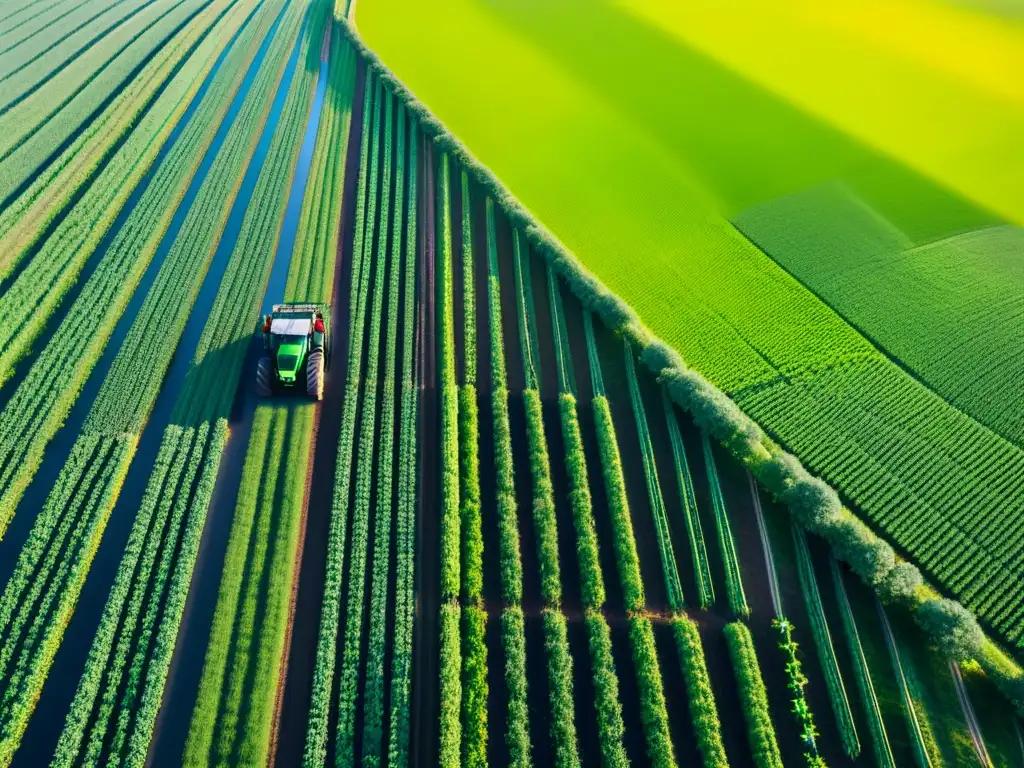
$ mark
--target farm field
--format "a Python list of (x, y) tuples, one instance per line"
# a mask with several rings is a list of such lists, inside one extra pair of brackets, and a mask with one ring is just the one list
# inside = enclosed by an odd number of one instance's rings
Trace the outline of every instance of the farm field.
[[(355, 3), (320, 0), (0, 0), (0, 243), (0, 695), (0, 766), (559, 766), (1024, 766), (1024, 611), (1019, 486), (1024, 477), (1014, 349), (1018, 345), (1020, 224), (1004, 210), (1014, 199), (926, 151), (895, 160), (911, 118), (890, 127), (852, 116), (793, 76), (794, 109), (776, 97), (785, 61), (750, 76), (738, 51), (707, 27), (689, 52), (664, 58), (668, 36), (685, 41), (718, 17), (708, 5), (671, 13), (653, 2), (501, 5), (465, 0), (434, 7), (380, 0)], [(1014, 56), (1014, 33), (977, 10), (907, 3), (902, 12), (878, 7), (881, 17), (969, 23), (961, 41), (940, 25), (935, 34), (968, 52), (989, 34), (999, 55)], [(896, 42), (849, 19), (796, 5), (772, 21), (778, 34), (832, 24), (877, 47)], [(979, 60), (940, 71), (1012, 113), (1016, 86)], [(926, 46), (912, 50), (892, 89), (936, 63)], [(911, 322), (892, 319), (908, 293), (918, 302)], [(820, 56), (837, 78), (846, 59), (831, 51)], [(509, 99), (527, 77), (533, 103)], [(723, 132), (730, 112), (752, 118)]]
[[(959, 277), (972, 286), (953, 322), (972, 339), (972, 351), (960, 352), (961, 343), (891, 329), (892, 313), (902, 308), (938, 335), (933, 318), (945, 311), (954, 280), (919, 291), (913, 264), (904, 267), (914, 303), (888, 301), (874, 286), (886, 280), (884, 253), (896, 256), (961, 232), (998, 226), (1012, 242), (1017, 224), (778, 97), (678, 39), (686, 14), (670, 10), (650, 21), (657, 3), (448, 3), (440, 10), (395, 0), (358, 6), (359, 25), (370, 46), (531, 212), (609, 288), (636, 310), (642, 322), (814, 471), (836, 487), (886, 536), (928, 569), (933, 578), (1016, 644), (1021, 641), (1019, 483), (1024, 476), (1018, 378), (1013, 376), (1020, 336), (1018, 279), (1000, 279), (995, 294), (973, 278), (994, 263), (1017, 276), (1019, 262), (992, 236)], [(832, 287), (828, 260), (816, 260), (813, 272), (804, 262), (824, 249), (850, 286), (841, 293)], [(828, 191), (836, 187), (845, 204), (878, 225), (860, 229)], [(879, 256), (864, 272), (844, 268), (859, 253)], [(905, 246), (881, 248), (879, 227)], [(800, 215), (814, 218), (818, 236), (802, 232)], [(509, 93), (521, 93), (533, 107), (519, 110)], [(487, 70), (467, 65), (476, 58), (494, 62)], [(959, 254), (963, 247), (953, 240), (945, 250)], [(997, 126), (1013, 135), (1009, 116)]]

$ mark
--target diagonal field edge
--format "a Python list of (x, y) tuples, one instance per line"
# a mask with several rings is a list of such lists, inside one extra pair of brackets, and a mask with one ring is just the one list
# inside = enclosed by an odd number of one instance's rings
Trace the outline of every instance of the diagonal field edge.
[(643, 362), (662, 381), (674, 401), (692, 414), (699, 425), (719, 440), (770, 491), (789, 507), (795, 520), (808, 531), (826, 539), (838, 557), (847, 563), (888, 604), (903, 604), (939, 648), (949, 648), (953, 635), (965, 641), (956, 646), (957, 655), (973, 656), (1009, 700), (1024, 714), (1024, 668), (983, 632), (973, 614), (956, 601), (945, 598), (925, 582), (916, 566), (897, 557), (893, 548), (850, 511), (844, 508), (836, 490), (808, 472), (796, 457), (780, 448), (734, 402), (696, 371), (687, 366), (680, 355), (643, 325), (638, 315), (599, 280), (501, 184), (498, 178), (482, 164), (404, 84), (363, 40), (351, 22), (342, 18), (338, 24), (366, 63), (419, 120), (421, 128), (443, 150), (453, 155), (505, 212), (511, 224), (522, 231), (532, 246), (566, 281), (585, 307), (597, 313), (608, 327), (620, 333), (640, 350)]

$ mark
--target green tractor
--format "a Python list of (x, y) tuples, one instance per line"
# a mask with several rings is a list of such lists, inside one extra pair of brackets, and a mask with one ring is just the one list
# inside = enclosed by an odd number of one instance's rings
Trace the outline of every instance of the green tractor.
[(330, 307), (326, 304), (293, 304), (274, 304), (271, 314), (264, 315), (260, 331), (263, 337), (264, 350), (270, 354), (259, 359), (256, 377), (257, 392), (262, 398), (304, 387), (307, 395), (322, 401), (325, 375), (325, 363), (329, 369), (330, 349), (330, 337), (326, 318), (330, 317)]

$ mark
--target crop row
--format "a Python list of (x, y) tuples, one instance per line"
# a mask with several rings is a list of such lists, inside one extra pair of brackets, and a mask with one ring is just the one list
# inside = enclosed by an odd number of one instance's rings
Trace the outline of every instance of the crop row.
[(488, 279), (487, 307), (490, 341), (491, 405), (494, 447), (495, 477), (495, 496), (503, 609), (501, 615), (501, 642), (504, 660), (504, 677), (507, 700), (507, 715), (504, 738), (511, 768), (528, 768), (532, 765), (527, 692), (525, 622), (521, 607), (523, 574), (509, 411), (509, 394), (503, 340), (503, 328), (495, 214), (493, 201), (488, 197), (485, 202)]
[[(66, 417), (153, 256), (198, 167), (199, 157), (192, 159), (187, 152), (206, 152), (260, 42), (252, 36), (267, 31), (276, 8), (270, 7), (259, 23), (248, 28), (225, 60), (201, 106), (186, 130), (159, 168), (151, 184), (56, 331), (0, 415), (0, 451), (5, 469), (0, 473), (0, 533), (6, 527), (21, 496), (38, 467), (47, 443)], [(234, 147), (232, 169), (240, 162), (238, 143), (252, 142), (269, 103), (269, 67), (263, 67), (264, 73), (252, 84), (245, 107), (221, 148)], [(140, 312), (140, 318), (152, 313), (151, 306), (166, 285), (178, 288), (177, 264), (187, 250), (204, 245), (197, 232), (191, 237), (177, 237)], [(41, 288), (63, 282), (66, 290), (68, 276), (47, 276), (40, 260), (33, 260), (14, 287), (0, 298), (0, 308), (19, 303), (16, 286), (25, 280)], [(155, 345), (166, 347), (170, 332), (167, 325), (153, 329)], [(193, 226), (210, 213), (189, 210)], [(48, 307), (37, 307), (33, 319), (39, 320)], [(13, 328), (24, 318), (18, 314), (11, 317)], [(178, 318), (190, 309), (178, 303)], [(217, 176), (211, 166), (207, 180)], [(150, 380), (158, 383), (161, 377), (151, 374)], [(134, 347), (121, 356), (134, 356)], [(231, 190), (205, 193), (225, 195)], [(47, 306), (56, 300), (53, 296), (46, 299)], [(36, 303), (29, 300), (27, 312)]]
[(475, 278), (471, 202), (467, 176), (463, 171), (460, 175), (461, 211), (461, 238), (463, 329), (463, 376), (458, 391), (459, 501), (461, 549), (461, 596), (463, 603), (462, 648), (462, 728), (461, 765), (483, 768), (487, 765), (488, 719), (487, 648), (485, 642), (487, 614), (483, 608), (483, 543), (481, 510), (479, 460), (479, 413), (476, 385), (476, 335)]
[[(388, 601), (392, 529), (396, 414), (401, 431), (409, 440), (411, 412), (396, 413), (397, 406), (396, 394), (410, 375), (413, 320), (408, 314), (403, 316), (400, 301), (400, 286), (414, 281), (416, 264), (414, 243), (403, 248), (403, 234), (405, 227), (406, 114), (404, 106), (399, 104), (396, 116), (395, 170), (392, 227), (388, 261), (390, 266), (387, 294), (386, 332), (379, 432), (373, 555), (369, 613), (369, 638), (364, 672), (362, 762), (375, 768), (382, 764), (384, 713), (385, 660), (387, 642)], [(403, 369), (398, 370), (398, 339), (399, 327), (403, 327)], [(380, 237), (387, 236), (383, 228)], [(390, 108), (386, 114), (390, 120)]]
[(127, 86), (138, 72), (163, 44), (169, 41), (190, 18), (202, 9), (205, 0), (190, 0), (180, 5), (154, 2), (125, 4), (139, 7), (93, 44), (65, 53), (55, 66), (48, 65), (43, 58), (0, 85), (0, 128), (3, 132), (0, 142), (0, 158), (11, 159), (19, 148), (46, 140), (52, 150), (73, 136), (77, 128), (121, 88)]
[(750, 610), (745, 594), (736, 546), (722, 492), (716, 463), (707, 433), (702, 433), (701, 439), (704, 459), (711, 492), (711, 496), (719, 548), (725, 568), (726, 591), (731, 611), (734, 617), (741, 618), (749, 616)]
[[(226, 1), (208, 5), (171, 40), (161, 47), (135, 78), (122, 89), (100, 115), (75, 130), (74, 139), (59, 155), (54, 156), (54, 141), (30, 141), (0, 164), (0, 200), (7, 201), (0, 215), (0, 245), (6, 254), (0, 265), (0, 275), (6, 275), (38, 244), (41, 248), (46, 230), (79, 194), (85, 196), (105, 190), (110, 203), (96, 223), (100, 234), (104, 233), (138, 181), (152, 163), (162, 145), (216, 61), (224, 37), (231, 39), (248, 12), (244, 6)], [(130, 161), (114, 149), (131, 147)], [(102, 177), (100, 188), (90, 193), (91, 182)]]
[[(124, 400), (132, 387), (148, 392), (148, 399), (137, 401), (136, 429), (147, 419), (173, 350), (174, 343), (155, 360), (139, 362), (147, 366), (144, 372), (126, 365), (116, 366), (103, 385), (81, 435), (21, 553), (16, 571), (0, 600), (24, 613), (35, 613), (37, 622), (42, 622), (38, 642), (24, 643), (19, 649), (19, 665), (36, 667), (30, 685), (18, 689), (1, 718), (30, 712), (62, 638), (68, 615), (72, 613), (137, 443), (130, 424), (111, 423), (104, 417), (115, 401)], [(239, 123), (236, 141), (229, 142), (208, 176), (199, 197), (213, 204), (210, 212), (222, 217), (256, 139), (264, 124), (266, 106), (283, 70), (279, 58), (268, 60), (247, 103), (254, 102), (249, 119)], [(197, 223), (193, 240), (177, 241), (171, 252), (183, 251), (181, 259), (170, 257), (164, 266), (178, 266), (179, 275), (164, 273), (153, 289), (167, 288), (169, 309), (179, 315), (192, 307), (180, 293), (190, 276), (187, 270), (198, 267), (188, 255), (211, 250), (220, 231), (220, 219)], [(129, 335), (140, 349), (156, 350), (160, 343), (167, 344), (168, 328), (174, 329), (175, 318), (163, 316), (158, 294), (150, 293)], [(279, 54), (296, 39), (302, 11), (296, 6), (270, 47)], [(146, 739), (147, 718), (154, 715), (163, 681), (158, 679), (156, 693), (147, 685), (146, 694), (156, 697), (156, 703), (144, 699), (139, 704), (135, 733)], [(173, 599), (184, 601), (191, 565), (175, 570), (175, 579), (182, 573), (183, 582), (175, 581), (170, 590), (167, 605), (180, 607)], [(44, 608), (33, 611), (35, 601), (24, 600), (27, 580), (34, 578), (37, 585), (47, 584), (47, 594), (42, 597)], [(196, 547), (205, 512), (197, 514), (190, 510), (184, 540), (192, 533)], [(88, 491), (89, 503), (82, 504), (61, 489), (69, 486)], [(95, 440), (114, 445), (115, 462), (103, 452), (95, 454)], [(199, 488), (219, 461), (219, 450), (204, 465)], [(8, 737), (13, 752), (25, 722), (17, 720)], [(52, 579), (45, 578), (58, 551), (62, 560)], [(88, 480), (104, 467), (99, 484)], [(115, 437), (104, 437), (103, 427), (109, 428)], [(151, 328), (148, 335), (139, 329)]]
[(653, 518), (669, 608), (674, 612), (683, 611), (684, 599), (669, 527), (664, 499), (662, 494), (652, 441), (633, 359), (633, 351), (628, 341), (624, 341), (625, 365), (633, 413), (639, 440), (647, 489), (648, 500)]
[(752, 637), (748, 628), (741, 622), (737, 621), (727, 625), (724, 630), (728, 649), (739, 691), (741, 708), (747, 725), (748, 739), (755, 764), (760, 768), (782, 768), (783, 765), (770, 715), (766, 690), (763, 681)]
[[(377, 420), (380, 409), (378, 397), (378, 378), (380, 370), (381, 327), (388, 269), (395, 270), (393, 254), (388, 247), (393, 156), (392, 136), (394, 98), (378, 82), (373, 121), (381, 126), (381, 134), (375, 133), (383, 148), (379, 171), (380, 187), (379, 219), (373, 215), (367, 219), (369, 236), (364, 241), (361, 281), (368, 288), (372, 271), (372, 305), (369, 328), (357, 459), (349, 552), (348, 596), (338, 693), (336, 751), (337, 761), (346, 764), (355, 762), (355, 723), (358, 703), (367, 562), (370, 516), (374, 475), (374, 446), (377, 440)], [(371, 179), (371, 203), (377, 194), (376, 179)], [(372, 223), (379, 220), (379, 233), (374, 244)], [(394, 371), (384, 371), (385, 377), (394, 375)], [(389, 489), (384, 492), (390, 497)]]
[[(64, 16), (77, 11), (82, 7), (96, 2), (96, 0), (79, 0), (70, 4), (64, 4), (57, 0), (52, 0), (48, 3), (10, 4), (0, 16), (0, 31), (10, 40), (3, 49), (4, 53), (22, 43)], [(94, 9), (86, 9), (91, 13)], [(18, 35), (12, 35), (16, 30)]]
[(144, 765), (159, 708), (203, 526), (227, 432), (226, 420), (220, 419), (211, 431), (208, 424), (184, 429), (174, 426), (168, 428), (105, 608), (57, 748), (53, 765), (70, 766), (84, 762), (137, 767)]
[[(410, 120), (408, 134), (408, 201), (405, 224), (405, 265), (402, 346), (401, 391), (398, 458), (398, 500), (396, 534), (396, 561), (394, 619), (387, 765), (397, 768), (404, 768), (408, 764), (409, 746), (410, 699), (415, 598), (415, 559), (418, 452), (418, 383), (414, 366), (418, 360), (417, 350), (422, 341), (418, 339), (416, 314), (417, 236), (417, 181), (418, 159), (417, 146), (420, 136), (416, 123)], [(467, 623), (474, 619), (467, 615)]]
[[(325, 579), (311, 699), (303, 759), (305, 768), (326, 765), (329, 736), (329, 720), (337, 654), (337, 644), (341, 618), (342, 591), (355, 437), (362, 374), (366, 311), (369, 289), (369, 269), (361, 266), (370, 259), (364, 252), (372, 247), (372, 224), (376, 217), (381, 88), (379, 83), (369, 73), (365, 79), (360, 148), (359, 176), (356, 191), (353, 253), (349, 305), (350, 310), (348, 360), (328, 537)], [(371, 224), (367, 237), (367, 222)]]

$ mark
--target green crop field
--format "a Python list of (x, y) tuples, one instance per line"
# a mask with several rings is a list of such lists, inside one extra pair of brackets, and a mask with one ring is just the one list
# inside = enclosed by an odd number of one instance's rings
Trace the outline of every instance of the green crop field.
[(552, 2), (328, 0), (0, 0), (0, 768), (44, 766), (641, 766), (1024, 766), (1024, 389), (1024, 221), (1021, 205), (1024, 39), (1019, 19), (995, 4), (910, 0), (853, 4), (559, 0)]

